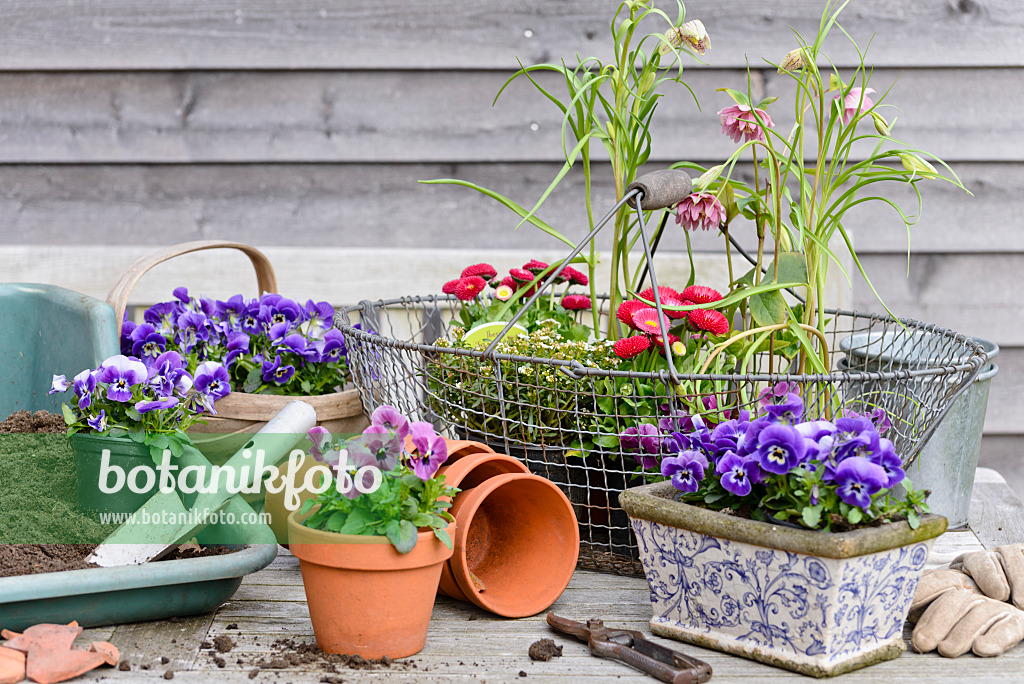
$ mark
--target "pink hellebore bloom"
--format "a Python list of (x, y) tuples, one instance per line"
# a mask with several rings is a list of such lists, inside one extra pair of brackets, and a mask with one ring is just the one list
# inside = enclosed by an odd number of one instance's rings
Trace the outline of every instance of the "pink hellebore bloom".
[[(853, 87), (843, 100), (843, 121), (844, 125), (849, 123), (858, 113), (866, 113), (873, 105), (873, 101), (867, 96), (876, 92), (873, 88), (863, 89), (859, 87)], [(842, 91), (835, 96), (836, 101), (843, 97)]]
[(706, 230), (719, 227), (726, 220), (726, 210), (717, 197), (708, 193), (693, 193), (681, 201), (676, 207), (676, 222), (687, 230), (696, 230), (700, 228)]
[(717, 112), (721, 120), (722, 132), (728, 136), (736, 143), (743, 141), (765, 141), (765, 136), (761, 121), (765, 127), (772, 128), (774, 124), (765, 110), (753, 108), (747, 105), (736, 104), (725, 108)]

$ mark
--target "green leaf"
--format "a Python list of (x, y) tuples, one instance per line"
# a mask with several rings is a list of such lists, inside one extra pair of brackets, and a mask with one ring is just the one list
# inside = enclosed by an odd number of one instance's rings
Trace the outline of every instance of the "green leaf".
[(858, 507), (852, 505), (847, 515), (847, 519), (850, 523), (855, 525), (859, 523), (863, 518), (863, 511)]
[(737, 104), (749, 106), (751, 104), (745, 93), (729, 88), (720, 88), (716, 91), (727, 93)]
[(821, 519), (822, 505), (818, 504), (819, 505), (805, 507), (802, 511), (802, 518), (805, 525), (810, 528), (815, 529), (819, 524)]
[(304, 515), (309, 512), (316, 503), (315, 499), (311, 498), (304, 501), (300, 509), (300, 515)]
[(147, 437), (148, 437), (147, 433), (141, 432), (133, 432), (128, 434), (129, 438), (135, 443), (144, 444), (148, 441)]
[(374, 521), (372, 514), (365, 510), (360, 508), (356, 508), (349, 513), (344, 524), (338, 532), (342, 534), (361, 534), (365, 532), (365, 528), (372, 525)]
[(244, 381), (242, 391), (246, 393), (254, 393), (262, 383), (262, 368), (254, 368), (249, 373)]
[(432, 529), (436, 537), (449, 549), (453, 549), (453, 543), (451, 538), (447, 531), (447, 529), (442, 527)]
[(907, 518), (909, 524), (912, 529), (917, 529), (920, 525), (920, 518), (916, 511), (912, 510), (908, 512)]
[(420, 512), (415, 516), (411, 522), (415, 527), (419, 528), (431, 526), (434, 521), (434, 517), (427, 513)]
[(78, 420), (71, 408), (66, 404), (62, 404), (62, 413), (66, 424), (70, 425), (74, 423)]
[(598, 442), (603, 448), (613, 449), (619, 446), (619, 440), (618, 436), (614, 435), (601, 435), (598, 440)]
[(327, 521), (325, 526), (329, 531), (339, 532), (345, 524), (348, 516), (345, 512), (339, 511), (333, 514)]
[[(779, 282), (806, 284), (808, 276), (804, 255), (794, 252), (784, 252), (779, 255)], [(752, 286), (754, 281), (754, 270), (753, 268), (738, 279), (739, 283)], [(765, 278), (774, 278), (774, 260), (766, 267)]]
[(776, 291), (759, 293), (751, 296), (748, 301), (753, 319), (758, 326), (765, 326), (781, 324), (785, 322), (787, 308), (785, 300), (780, 292)]
[(417, 529), (409, 520), (401, 520), (396, 527), (389, 523), (388, 527), (387, 536), (398, 552), (403, 554), (408, 553), (415, 547), (417, 539)]
[(137, 422), (142, 420), (142, 415), (138, 410), (133, 407), (129, 407), (126, 411), (126, 416), (133, 420)]

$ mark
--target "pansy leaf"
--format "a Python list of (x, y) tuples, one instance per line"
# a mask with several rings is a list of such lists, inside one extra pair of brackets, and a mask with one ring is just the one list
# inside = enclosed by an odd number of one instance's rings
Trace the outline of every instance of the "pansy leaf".
[(261, 368), (254, 368), (249, 373), (244, 381), (242, 391), (246, 393), (254, 393), (259, 387), (262, 382), (262, 372)]
[(446, 529), (447, 528), (437, 527), (432, 529), (436, 537), (449, 549), (453, 549), (453, 543), (451, 538)]
[(802, 518), (805, 525), (810, 528), (817, 528), (821, 520), (822, 505), (818, 503), (818, 505), (805, 507), (802, 511)]
[(417, 539), (417, 529), (410, 521), (402, 519), (396, 527), (389, 522), (387, 536), (398, 552), (403, 554), (408, 553), (415, 547)]
[(147, 443), (147, 433), (141, 432), (131, 432), (133, 433), (128, 433), (128, 437), (134, 442), (141, 444)]
[(69, 425), (76, 422), (77, 418), (71, 408), (66, 404), (62, 404), (62, 413), (66, 424)]
[(329, 531), (339, 532), (345, 524), (348, 515), (345, 512), (339, 511), (333, 514), (326, 522), (325, 526)]

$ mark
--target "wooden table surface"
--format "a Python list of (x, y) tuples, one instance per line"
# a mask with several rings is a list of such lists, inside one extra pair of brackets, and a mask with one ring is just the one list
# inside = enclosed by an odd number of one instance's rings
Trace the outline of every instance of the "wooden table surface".
[[(389, 669), (327, 671), (319, 664), (256, 671), (258, 661), (273, 656), (275, 639), (314, 640), (297, 560), (284, 550), (269, 567), (246, 578), (235, 596), (214, 613), (171, 621), (132, 624), (85, 630), (78, 644), (104, 638), (116, 644), (131, 668), (128, 672), (104, 668), (75, 681), (121, 682), (164, 679), (170, 671), (175, 682), (198, 684), (316, 682), (508, 682), (608, 682), (644, 684), (657, 681), (620, 663), (592, 657), (584, 644), (550, 631), (542, 616), (515, 620), (500, 619), (472, 606), (446, 598), (437, 600), (425, 649), (419, 655), (397, 662)], [(965, 551), (1024, 541), (1024, 505), (994, 470), (979, 469), (973, 495), (969, 530), (947, 533), (937, 540), (928, 565), (940, 566)], [(838, 677), (833, 682), (917, 682), (961, 684), (980, 682), (1024, 682), (1024, 646), (1018, 646), (997, 659), (981, 659), (970, 654), (954, 660), (908, 651), (899, 658)], [(599, 617), (609, 626), (641, 630), (648, 634), (651, 611), (646, 580), (579, 570), (553, 610), (575, 620)], [(715, 671), (711, 682), (809, 682), (811, 678), (736, 657), (660, 638), (654, 640), (709, 662)], [(532, 662), (527, 654), (530, 643), (547, 636), (564, 646), (563, 656), (547, 662)], [(229, 635), (237, 645), (229, 653), (219, 654), (208, 645), (219, 635)]]

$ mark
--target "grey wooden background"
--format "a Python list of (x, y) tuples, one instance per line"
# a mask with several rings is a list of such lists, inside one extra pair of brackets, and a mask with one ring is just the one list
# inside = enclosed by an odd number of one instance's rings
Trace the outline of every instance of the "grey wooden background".
[[(228, 237), (266, 246), (380, 248), (380, 269), (402, 272), (387, 260), (388, 248), (558, 248), (551, 240), (525, 228), (513, 233), (513, 216), (469, 190), (419, 185), (416, 180), (454, 175), (496, 188), (526, 203), (534, 200), (558, 168), (558, 111), (526, 86), (513, 88), (492, 108), (492, 98), (515, 65), (592, 54), (607, 56), (607, 28), (615, 0), (378, 0), (367, 4), (343, 0), (182, 0), (164, 4), (141, 0), (7, 0), (0, 4), (0, 239), (7, 245), (162, 245), (191, 239)], [(877, 91), (897, 82), (889, 101), (899, 106), (896, 134), (947, 159), (973, 193), (973, 198), (944, 185), (927, 184), (925, 213), (912, 232), (912, 257), (906, 261), (907, 235), (894, 215), (878, 208), (850, 215), (863, 262), (893, 311), (994, 340), (1002, 347), (987, 422), (982, 461), (1024, 481), (1017, 454), (1024, 383), (1024, 325), (1019, 284), (1023, 266), (1024, 106), (1024, 4), (1016, 0), (852, 0), (843, 24), (869, 51)], [(653, 166), (686, 158), (711, 164), (731, 150), (713, 112), (730, 102), (715, 87), (745, 87), (744, 65), (749, 58), (756, 90), (787, 97), (790, 87), (761, 57), (777, 61), (793, 46), (789, 25), (809, 36), (817, 22), (821, 0), (692, 0), (687, 15), (703, 20), (713, 41), (704, 66), (689, 68), (689, 80), (704, 109), (700, 112), (681, 88), (669, 93), (659, 110)], [(570, 179), (542, 216), (576, 238), (582, 234), (578, 180)], [(837, 33), (832, 55), (839, 67), (849, 67), (854, 56)], [(859, 283), (853, 296), (859, 308), (878, 309), (869, 291)], [(602, 175), (595, 189), (598, 207), (608, 204), (609, 180)], [(701, 250), (718, 249), (707, 234), (696, 242)], [(908, 192), (895, 186), (893, 196), (909, 200)]]

